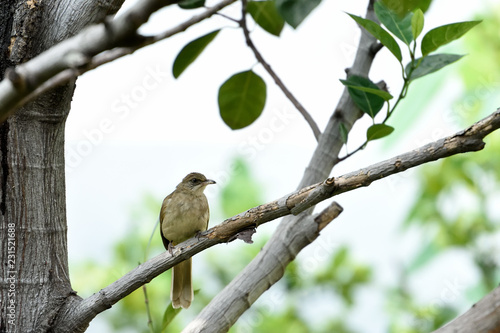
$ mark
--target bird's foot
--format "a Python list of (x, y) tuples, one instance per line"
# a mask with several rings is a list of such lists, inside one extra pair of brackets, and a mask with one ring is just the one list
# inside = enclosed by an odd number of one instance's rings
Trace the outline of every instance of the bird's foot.
[(168, 247), (167, 249), (169, 253), (173, 256), (174, 256), (173, 251), (175, 248), (176, 247), (172, 245), (172, 242), (170, 242), (168, 243)]
[(203, 231), (200, 231), (200, 230), (196, 232), (195, 236), (198, 242), (203, 236)]
[(169, 243), (168, 245), (168, 249), (167, 249), (171, 256), (175, 257), (179, 255), (181, 252), (182, 249), (183, 248), (172, 245), (172, 243)]

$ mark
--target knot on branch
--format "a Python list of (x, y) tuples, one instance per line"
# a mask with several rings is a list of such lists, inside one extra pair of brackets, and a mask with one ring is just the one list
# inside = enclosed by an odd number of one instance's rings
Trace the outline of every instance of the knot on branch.
[(95, 301), (98, 302), (106, 309), (107, 309), (111, 308), (114, 303), (109, 300), (107, 296), (106, 291), (102, 290), (99, 291), (99, 296), (98, 300)]
[(331, 177), (326, 179), (325, 181), (319, 184), (312, 185), (303, 189), (296, 194), (290, 196), (287, 201), (286, 204), (292, 214), (296, 215), (318, 203), (323, 198), (325, 193), (332, 193), (335, 188), (335, 178)]
[(6, 69), (5, 73), (5, 77), (9, 80), (10, 80), (16, 90), (24, 90), (26, 86), (26, 81), (25, 77), (18, 72), (17, 72), (15, 68), (10, 67)]
[(325, 185), (330, 186), (334, 185), (335, 181), (335, 177), (329, 177), (331, 178), (327, 178), (325, 181)]
[(402, 165), (402, 163), (401, 159), (397, 158), (394, 163), (394, 168), (395, 166), (396, 170), (400, 169)]

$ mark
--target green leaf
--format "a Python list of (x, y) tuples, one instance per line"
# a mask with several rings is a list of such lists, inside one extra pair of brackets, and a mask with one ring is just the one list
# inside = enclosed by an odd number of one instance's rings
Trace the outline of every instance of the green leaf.
[(247, 6), (247, 10), (251, 15), (255, 22), (266, 31), (276, 36), (279, 36), (284, 26), (284, 20), (278, 12), (274, 1), (250, 1)]
[(358, 83), (352, 82), (345, 80), (340, 80), (343, 84), (354, 89), (356, 89), (376, 95), (382, 98), (386, 101), (387, 101), (393, 98), (393, 96), (389, 93), (383, 90), (382, 90), (375, 85), (376, 87), (377, 88), (372, 88), (359, 85)]
[(169, 304), (166, 309), (163, 316), (162, 324), (162, 328), (161, 332), (164, 332), (167, 327), (173, 320), (176, 316), (182, 309), (180, 308), (174, 309), (171, 304)]
[(352, 18), (360, 25), (381, 42), (385, 46), (386, 46), (393, 55), (401, 62), (402, 60), (402, 56), (400, 48), (395, 39), (385, 30), (381, 27), (376, 22), (362, 18), (355, 15), (347, 14)]
[(440, 47), (450, 42), (459, 38), (476, 25), (482, 21), (468, 21), (466, 22), (462, 22), (445, 25), (435, 28), (431, 30), (423, 37), (421, 46), (421, 50), (423, 57), (430, 53), (434, 51)]
[(412, 28), (412, 19), (414, 13), (410, 12), (402, 18), (397, 14), (386, 7), (381, 1), (377, 1), (374, 6), (375, 12), (380, 22), (386, 26), (388, 30), (392, 32), (392, 33), (406, 44), (409, 45), (413, 39)]
[(370, 126), (367, 131), (367, 140), (370, 141), (376, 140), (387, 136), (391, 134), (394, 130), (394, 128), (388, 125), (382, 124), (375, 124), (371, 126)]
[(176, 58), (173, 65), (173, 77), (178, 78), (191, 63), (193, 63), (211, 41), (216, 37), (220, 30), (216, 30), (195, 40), (192, 41), (185, 46), (183, 48), (179, 53)]
[[(176, 316), (182, 309), (182, 308), (173, 309), (171, 302), (167, 307), (164, 313), (162, 323), (162, 327), (161, 332), (167, 332), (166, 328), (168, 327), (168, 326)], [(192, 292), (195, 296), (199, 293), (200, 289), (197, 289)]]
[[(415, 62), (418, 66), (411, 74), (410, 80), (413, 80), (432, 73), (437, 71), (446, 66), (456, 61), (463, 57), (463, 55), (449, 54), (434, 54), (436, 55), (431, 55), (421, 58), (415, 60)], [(411, 62), (406, 66), (405, 71), (408, 76), (411, 66)]]
[(224, 122), (232, 129), (239, 129), (250, 125), (259, 117), (263, 110), (266, 99), (266, 84), (262, 78), (250, 70), (236, 74), (230, 78), (220, 87), (218, 97), (218, 102), (221, 116)]
[(418, 36), (419, 36), (423, 29), (424, 23), (424, 15), (421, 9), (417, 8), (413, 15), (412, 19), (411, 20), (411, 24), (412, 34), (415, 40)]
[(403, 17), (409, 13), (409, 12), (413, 11), (418, 8), (420, 9), (425, 13), (429, 7), (432, 0), (405, 0), (403, 1), (399, 0), (381, 0), (391, 11), (395, 12), (398, 16)]
[(345, 123), (341, 123), (343, 122), (339, 123), (339, 131), (341, 139), (344, 144), (346, 144), (348, 140), (348, 133), (347, 129), (344, 124)]
[(183, 1), (179, 1), (178, 6), (183, 9), (193, 9), (203, 7), (205, 4), (205, 0), (181, 0)]
[(381, 91), (372, 81), (366, 78), (360, 76), (352, 75), (346, 80), (340, 80), (347, 88), (350, 95), (354, 102), (363, 112), (367, 113), (370, 117), (374, 118), (379, 111), (385, 103), (385, 99), (378, 95), (372, 92)]
[(307, 16), (311, 13), (313, 9), (317, 7), (322, 0), (275, 0), (276, 7), (278, 11), (283, 18), (288, 24), (294, 28), (297, 28)]

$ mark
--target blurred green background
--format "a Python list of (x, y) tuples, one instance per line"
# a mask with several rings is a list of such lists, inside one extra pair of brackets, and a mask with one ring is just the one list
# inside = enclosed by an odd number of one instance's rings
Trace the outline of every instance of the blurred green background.
[[(389, 262), (397, 283), (383, 281), (379, 275), (379, 267), (360, 259), (347, 243), (324, 247), (311, 254), (300, 256), (288, 267), (284, 278), (274, 286), (236, 323), (230, 332), (359, 332), (352, 323), (358, 321), (379, 321), (386, 332), (409, 333), (428, 332), (440, 327), (476, 302), (497, 286), (500, 280), (499, 260), (500, 190), (500, 134), (494, 133), (486, 138), (486, 148), (480, 152), (455, 156), (420, 167), (412, 175), (416, 185), (411, 205), (392, 236), (396, 239), (410, 239), (413, 246), (412, 254), (401, 263)], [(492, 5), (488, 10), (477, 14), (484, 21), (451, 47), (469, 55), (446, 70), (416, 81), (391, 122), (397, 131), (378, 149), (389, 151), (400, 142), (418, 119), (424, 119), (434, 103), (450, 110), (447, 121), (456, 129), (463, 128), (492, 112), (500, 105), (500, 6)], [(145, 260), (147, 246), (163, 199), (149, 193), (139, 193), (130, 211), (123, 238), (114, 245), (110, 263), (105, 265), (96, 261), (71, 262), (71, 279), (75, 290), (84, 297), (108, 285)], [(179, 332), (257, 254), (275, 228), (275, 221), (254, 234), (254, 244), (249, 245), (239, 241), (213, 247), (194, 258), (194, 288), (199, 290), (190, 309), (179, 313), (167, 328), (167, 332)], [(170, 276), (170, 270), (146, 285), (153, 326), (149, 326), (144, 289), (139, 289), (102, 314), (112, 332), (161, 332), (163, 319), (169, 302)], [(217, 197), (211, 200), (212, 222), (217, 222), (264, 202), (268, 188), (258, 178), (250, 163), (240, 156), (234, 156), (234, 167)], [(473, 271), (474, 281), (465, 284), (460, 280), (445, 280), (430, 300), (422, 295), (425, 288), (421, 281), (428, 281), (436, 264), (451, 260), (451, 265), (462, 265)], [(440, 105), (440, 99), (450, 85), (462, 89), (451, 105)], [(151, 257), (164, 250), (157, 229), (147, 256)], [(334, 224), (325, 230), (334, 231), (337, 223), (349, 223), (345, 211)], [(370, 307), (376, 315), (369, 319)], [(363, 223), (380, 223), (384, 221), (363, 221)], [(322, 235), (318, 242), (329, 240)], [(342, 205), (342, 196), (337, 198)]]

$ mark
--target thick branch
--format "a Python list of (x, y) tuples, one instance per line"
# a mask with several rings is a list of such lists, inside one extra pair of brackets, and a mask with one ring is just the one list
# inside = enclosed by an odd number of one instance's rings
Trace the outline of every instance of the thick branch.
[(244, 34), (247, 45), (251, 49), (259, 63), (261, 63), (264, 68), (273, 79), (278, 87), (280, 88), (285, 95), (292, 103), (295, 107), (302, 115), (311, 128), (316, 139), (319, 140), (321, 132), (316, 123), (312, 117), (309, 113), (285, 85), (280, 78), (274, 71), (269, 64), (265, 60), (262, 55), (256, 47), (251, 38), (246, 22), (246, 6), (247, 2), (246, 0), (242, 0), (242, 17), (239, 22)]
[[(63, 327), (68, 331), (75, 332), (87, 324), (98, 314), (104, 311), (129, 294), (154, 278), (177, 264), (214, 245), (226, 242), (240, 231), (247, 228), (251, 225), (259, 225), (272, 220), (274, 215), (269, 209), (275, 203), (271, 203), (254, 208), (253, 217), (263, 216), (259, 222), (250, 224), (234, 219), (228, 219), (222, 224), (209, 230), (202, 234), (202, 239), (193, 238), (176, 246), (173, 252), (173, 256), (167, 251), (155, 257), (140, 265), (110, 285), (72, 307), (65, 307), (70, 310), (61, 316), (58, 327)], [(316, 226), (316, 237), (323, 228), (340, 214), (342, 209), (335, 201), (314, 219), (308, 217)], [(283, 215), (287, 210), (286, 205), (280, 210)], [(227, 233), (227, 229), (236, 230), (231, 234)], [(221, 228), (225, 222), (226, 226)]]
[(146, 22), (152, 13), (166, 6), (178, 2), (178, 0), (163, 1), (155, 0), (145, 0), (139, 2), (124, 14), (108, 22), (86, 28), (77, 35), (64, 41), (33, 59), (11, 70), (7, 75), (8, 79), (0, 82), (0, 122), (6, 119), (16, 108), (42, 93), (101, 65), (131, 53), (138, 49), (172, 36), (209, 17), (237, 0), (225, 0), (208, 9), (204, 13), (197, 15), (183, 23), (157, 36), (151, 37), (144, 37), (137, 34), (137, 29)]
[[(339, 161), (338, 156), (340, 151), (344, 144), (340, 134), (340, 124), (343, 124), (347, 131), (350, 131), (354, 124), (363, 114), (351, 99), (347, 87), (345, 87), (337, 106), (320, 138), (317, 146), (303, 176), (298, 188), (304, 187), (320, 181), (328, 177), (334, 167)], [(368, 76), (372, 64), (375, 56), (380, 49), (380, 43), (369, 33), (362, 28), (358, 47), (353, 64), (346, 72), (350, 75)], [(368, 6), (365, 18), (374, 21), (378, 21), (373, 8), (374, 0), (370, 0)]]
[[(483, 138), (490, 133), (500, 127), (500, 110), (496, 112), (459, 133), (431, 143), (409, 152), (337, 178), (330, 178), (322, 182), (304, 188), (271, 203), (257, 207), (225, 221), (208, 232), (207, 237), (225, 237), (230, 233), (235, 232), (237, 228), (261, 224), (288, 210), (293, 214), (298, 214), (324, 200), (336, 195), (368, 185), (375, 181), (425, 163), (460, 153), (481, 150), (484, 146)], [(227, 326), (218, 326), (214, 327), (213, 322), (234, 323), (245, 310), (251, 306), (252, 302), (239, 303), (240, 291), (256, 290), (262, 293), (270, 287), (268, 278), (238, 281), (243, 284), (236, 285), (232, 283), (225, 288), (197, 317), (184, 331), (189, 332), (199, 332), (201, 328), (198, 323), (212, 323), (203, 327), (203, 332), (219, 332), (224, 330)], [(301, 215), (292, 223), (283, 223), (291, 219), (285, 219), (280, 225), (280, 232), (275, 232), (273, 236), (273, 242), (269, 241), (259, 254), (259, 260), (254, 259), (238, 276), (253, 275), (254, 261), (264, 266), (268, 262), (274, 262), (276, 257), (280, 258), (282, 247), (288, 244), (301, 244), (305, 246), (304, 239), (308, 240), (311, 230), (307, 229), (308, 224), (301, 223), (306, 218)], [(290, 236), (283, 240), (283, 235)], [(238, 222), (238, 227), (233, 223)]]
[[(276, 249), (273, 256), (269, 257), (266, 250), (270, 243), (265, 246), (247, 267), (249, 272), (243, 271), (210, 302), (223, 307), (226, 311), (222, 311), (213, 316), (208, 306), (182, 332), (225, 332), (234, 324), (235, 318), (239, 318), (249, 305), (254, 303), (265, 290), (281, 279), (288, 264), (293, 261), (302, 248), (311, 243), (318, 237), (320, 228), (324, 227), (324, 222), (328, 223), (342, 212), (342, 208), (334, 201), (332, 204), (314, 218), (310, 214), (302, 213), (297, 217), (302, 228), (287, 228), (284, 232), (279, 234), (280, 247)], [(255, 281), (263, 282), (259, 284), (251, 283)], [(229, 291), (232, 297), (227, 297)], [(251, 286), (248, 290), (245, 286)]]
[(433, 332), (436, 333), (457, 333), (464, 332), (462, 333), (473, 332), (481, 333), (492, 332), (498, 332), (500, 325), (500, 287), (497, 287), (496, 289), (470, 308), (466, 313), (458, 317), (448, 324)]
[[(484, 146), (483, 138), (500, 127), (500, 111), (497, 111), (463, 131), (423, 146), (417, 149), (337, 178), (330, 178), (320, 183), (301, 189), (272, 202), (255, 207), (228, 219), (203, 233), (201, 241), (194, 238), (178, 245), (173, 258), (167, 251), (139, 266), (112, 284), (86, 299), (65, 315), (64, 322), (79, 327), (82, 321), (88, 322), (99, 313), (105, 310), (133, 291), (176, 264), (216, 244), (226, 242), (242, 230), (255, 227), (283, 216), (291, 214), (297, 215), (320, 202), (339, 194), (368, 185), (375, 181), (425, 163), (460, 153), (481, 150)], [(274, 272), (272, 278), (267, 275), (259, 277), (262, 272), (251, 269), (242, 274), (224, 289), (232, 293), (241, 292), (247, 295), (246, 305), (233, 307), (229, 304), (223, 305), (233, 309), (235, 316), (227, 316), (226, 312), (211, 313), (204, 310), (186, 331), (198, 331), (200, 322), (204, 322), (214, 316), (221, 316), (220, 320), (212, 321), (208, 331), (218, 332), (228, 329), (245, 309), (257, 299), (260, 294), (266, 290), (281, 277), (288, 261), (293, 259), (300, 249), (314, 240), (321, 229), (340, 213), (341, 208), (334, 203), (313, 219), (306, 213), (300, 215), (300, 228), (290, 227), (280, 234), (281, 254), (273, 256), (272, 260), (264, 260), (269, 242), (259, 255), (259, 260), (252, 261), (251, 265), (275, 267), (275, 261), (279, 260), (281, 264)], [(248, 279), (248, 272), (253, 272), (259, 276), (252, 276), (251, 290), (259, 292), (253, 294), (244, 288), (238, 279)], [(212, 302), (221, 306), (217, 301), (226, 296), (223, 290)], [(231, 288), (237, 284), (241, 288)], [(220, 322), (220, 326), (213, 323)]]

